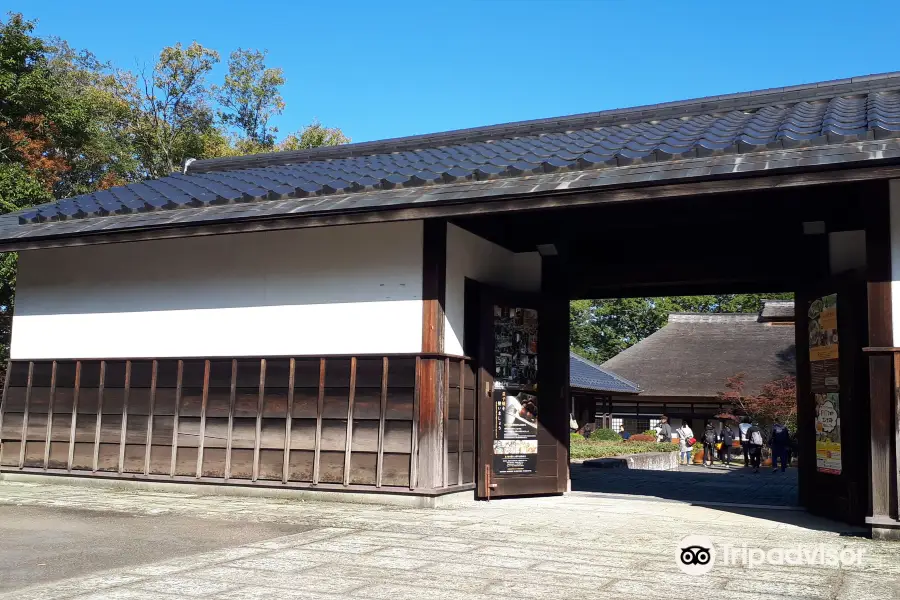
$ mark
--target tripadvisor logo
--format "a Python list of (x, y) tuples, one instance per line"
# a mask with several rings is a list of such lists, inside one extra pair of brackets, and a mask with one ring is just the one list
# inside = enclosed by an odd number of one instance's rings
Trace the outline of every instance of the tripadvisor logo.
[[(763, 565), (816, 566), (836, 567), (861, 566), (865, 549), (861, 548), (839, 547), (822, 544), (808, 545), (798, 545), (791, 547), (775, 547), (768, 550), (743, 544), (739, 546), (725, 544), (720, 547), (721, 555), (720, 563), (726, 566), (742, 566), (746, 568), (753, 568)], [(682, 572), (691, 575), (702, 575), (710, 572), (716, 564), (716, 550), (711, 539), (706, 536), (691, 535), (682, 539), (676, 546), (676, 563)]]

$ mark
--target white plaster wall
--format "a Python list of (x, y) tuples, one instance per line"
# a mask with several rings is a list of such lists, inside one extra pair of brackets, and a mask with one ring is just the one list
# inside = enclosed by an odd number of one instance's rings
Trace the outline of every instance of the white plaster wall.
[(541, 269), (541, 258), (537, 252), (514, 253), (454, 225), (448, 225), (445, 315), (445, 353), (463, 355), (465, 314), (464, 307), (465, 278), (469, 278), (487, 284), (518, 291), (536, 292), (540, 291)]
[(891, 180), (889, 184), (890, 196), (890, 227), (892, 283), (891, 287), (893, 328), (893, 345), (900, 343), (900, 180)]
[(263, 232), (42, 250), (21, 252), (11, 350), (12, 359), (343, 354), (421, 352), (422, 300), (422, 222), (416, 221)]

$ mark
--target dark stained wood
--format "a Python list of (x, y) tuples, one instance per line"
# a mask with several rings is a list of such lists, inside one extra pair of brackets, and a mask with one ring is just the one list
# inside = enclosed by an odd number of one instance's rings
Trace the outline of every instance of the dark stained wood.
[(441, 449), (442, 459), (442, 486), (447, 488), (450, 484), (449, 479), (449, 446), (448, 441), (449, 419), (450, 377), (450, 358), (445, 358), (443, 362), (443, 398), (442, 415), (443, 419), (439, 441)]
[(282, 482), (286, 484), (289, 481), (292, 428), (292, 418), (294, 407), (296, 360), (291, 357), (289, 364), (288, 397), (285, 424), (284, 450), (283, 454), (282, 477)]
[(224, 478), (226, 482), (231, 477), (232, 457), (232, 444), (234, 424), (234, 417), (236, 398), (237, 372), (237, 359), (232, 359), (232, 366), (230, 388), (230, 396), (228, 416), (228, 420), (226, 442), (226, 458)]
[(343, 477), (343, 482), (345, 486), (350, 484), (350, 474), (352, 447), (352, 441), (354, 421), (354, 408), (356, 391), (357, 371), (357, 359), (352, 356), (350, 364), (350, 378), (348, 402), (347, 417), (347, 428), (345, 438), (345, 447)]
[(416, 468), (417, 486), (428, 489), (443, 487), (444, 452), (443, 448), (445, 403), (444, 360), (438, 359), (421, 359), (419, 363), (418, 383), (417, 453)]
[(202, 478), (206, 430), (206, 424), (209, 394), (210, 368), (210, 361), (205, 359), (201, 407), (200, 428), (198, 442), (197, 457), (196, 478)]
[(125, 464), (128, 418), (132, 368), (132, 363), (129, 359), (126, 363), (125, 379), (123, 396), (121, 432), (119, 447), (118, 473), (123, 473)]
[(316, 418), (316, 425), (314, 449), (313, 484), (319, 484), (320, 475), (322, 426), (324, 406), (325, 387), (326, 363), (326, 359), (321, 357), (320, 362), (318, 388)]
[(144, 463), (144, 475), (150, 475), (150, 468), (153, 433), (153, 426), (155, 407), (156, 392), (158, 372), (158, 361), (153, 359), (152, 363), (150, 395), (149, 400), (145, 450)]
[(895, 496), (894, 516), (900, 521), (900, 352), (893, 354), (894, 378), (893, 377), (894, 390), (893, 398), (894, 402), (894, 449), (895, 453), (894, 458), (894, 469), (895, 479), (893, 487), (893, 492)]
[(2, 444), (2, 435), (4, 416), (6, 409), (8, 396), (9, 384), (11, 377), (12, 361), (8, 360), (6, 364), (6, 368), (3, 387), (3, 394), (1, 399), (0, 397), (0, 444)]
[(70, 435), (68, 448), (67, 467), (67, 471), (71, 471), (73, 466), (75, 449), (76, 429), (76, 422), (80, 392), (81, 370), (82, 365), (81, 361), (76, 361), (75, 383), (73, 393), (73, 400), (71, 416)]
[(178, 360), (177, 365), (177, 374), (175, 402), (173, 420), (173, 431), (170, 458), (170, 466), (169, 473), (172, 478), (176, 475), (177, 465), (178, 443), (178, 437), (182, 396), (182, 388), (184, 365), (184, 360)]
[(99, 468), (100, 440), (101, 434), (105, 380), (106, 368), (106, 361), (100, 361), (100, 372), (98, 390), (98, 400), (96, 418), (96, 428), (94, 436), (94, 441), (92, 471), (97, 472)]
[(32, 388), (33, 380), (34, 362), (29, 362), (26, 389), (25, 402), (22, 427), (20, 452), (18, 465), (21, 470), (25, 465), (26, 449), (27, 443), (30, 406), (30, 399)]
[(418, 431), (420, 414), (421, 374), (423, 367), (421, 357), (416, 357), (416, 380), (414, 394), (413, 410), (411, 444), (410, 461), (410, 474), (409, 483), (410, 489), (414, 489), (418, 487), (418, 445), (419, 435)]
[[(45, 448), (43, 462), (43, 466), (45, 470), (49, 467), (51, 442), (55, 394), (56, 394), (57, 368), (57, 361), (53, 360), (51, 370), (51, 382), (48, 407)], [(0, 431), (2, 431), (2, 417), (0, 417)]]
[(458, 428), (457, 457), (458, 461), (457, 478), (457, 485), (463, 485), (463, 459), (465, 447), (464, 442), (465, 406), (465, 391), (466, 387), (465, 372), (465, 360), (459, 360), (459, 397)]
[(255, 438), (253, 460), (252, 481), (258, 481), (260, 465), (259, 464), (260, 458), (262, 419), (264, 408), (265, 393), (266, 359), (260, 359), (260, 368), (259, 385), (256, 418)]
[(379, 422), (377, 448), (376, 477), (376, 487), (380, 488), (383, 480), (384, 460), (384, 447), (385, 425), (387, 406), (389, 359), (385, 356), (382, 360), (382, 373), (380, 403)]
[(440, 220), (425, 220), (423, 224), (423, 313), (422, 348), (423, 352), (444, 352), (444, 331), (445, 323), (444, 310), (446, 302), (446, 268), (447, 222)]

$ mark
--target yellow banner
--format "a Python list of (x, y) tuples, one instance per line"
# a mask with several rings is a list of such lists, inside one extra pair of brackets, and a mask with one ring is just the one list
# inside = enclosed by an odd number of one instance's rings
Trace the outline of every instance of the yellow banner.
[(810, 347), (810, 361), (820, 361), (838, 359), (838, 347), (837, 343), (832, 345), (815, 347)]
[(832, 330), (837, 329), (837, 319), (836, 308), (832, 307), (833, 308), (824, 309), (820, 315), (819, 321), (821, 329), (826, 330)]

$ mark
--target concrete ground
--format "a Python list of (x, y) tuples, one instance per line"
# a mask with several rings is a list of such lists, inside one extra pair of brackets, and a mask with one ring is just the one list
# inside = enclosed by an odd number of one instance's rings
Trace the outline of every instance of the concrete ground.
[(784, 472), (772, 472), (772, 468), (764, 468), (758, 473), (753, 473), (751, 469), (742, 467), (742, 460), (729, 467), (718, 463), (710, 467), (699, 465), (679, 466), (679, 471), (645, 471), (620, 468), (610, 469), (591, 468), (573, 464), (571, 474), (573, 491), (622, 495), (636, 495), (701, 504), (706, 503), (732, 503), (789, 507), (798, 505), (798, 481), (796, 468), (791, 468)]
[[(474, 503), (443, 509), (412, 509), (344, 504), (71, 487), (66, 485), (1, 482), (0, 511), (3, 522), (0, 575), (6, 590), (1, 600), (145, 600), (159, 598), (278, 599), (501, 599), (565, 599), (586, 596), (631, 600), (635, 597), (682, 597), (759, 600), (802, 598), (858, 600), (900, 598), (900, 543), (876, 542), (860, 537), (862, 531), (795, 511), (693, 506), (687, 503), (588, 494)], [(850, 566), (724, 565), (718, 557), (709, 575), (686, 575), (676, 566), (683, 536), (708, 535), (720, 553), (725, 543), (770, 549), (794, 547), (862, 551), (862, 563)]]

